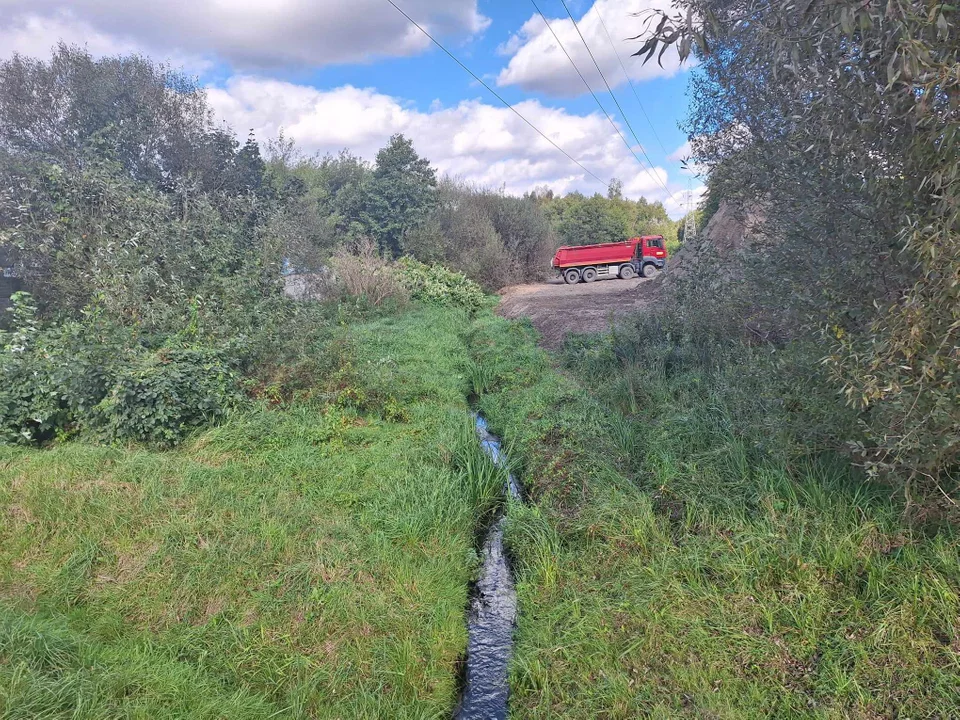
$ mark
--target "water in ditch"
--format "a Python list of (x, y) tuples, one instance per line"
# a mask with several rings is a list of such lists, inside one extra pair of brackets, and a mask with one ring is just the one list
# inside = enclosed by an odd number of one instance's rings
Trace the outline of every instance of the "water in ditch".
[[(498, 720), (507, 718), (508, 686), (508, 666), (512, 652), (513, 633), (517, 612), (517, 603), (513, 575), (503, 544), (505, 518), (502, 512), (491, 526), (483, 542), (481, 570), (472, 595), (468, 616), (468, 643), (464, 691), (455, 717), (459, 720)], [(477, 414), (476, 427), (482, 449), (499, 466), (504, 467), (506, 463), (499, 439), (488, 431), (485, 419)], [(520, 499), (519, 487), (513, 476), (509, 475), (505, 491), (511, 498)]]

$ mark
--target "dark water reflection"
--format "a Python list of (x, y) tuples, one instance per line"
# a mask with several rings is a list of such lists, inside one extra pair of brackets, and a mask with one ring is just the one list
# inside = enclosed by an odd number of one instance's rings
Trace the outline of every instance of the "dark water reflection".
[[(503, 544), (505, 517), (501, 513), (489, 530), (482, 546), (482, 567), (471, 602), (468, 618), (468, 644), (465, 685), (460, 705), (455, 717), (459, 720), (497, 720), (506, 718), (508, 713), (508, 667), (511, 655), (514, 629), (517, 613), (517, 602), (513, 575)], [(479, 414), (476, 419), (477, 432), (483, 449), (499, 466), (504, 467), (506, 463), (499, 439), (488, 431), (485, 419)], [(505, 492), (515, 499), (520, 499), (520, 490), (514, 478), (510, 474)]]

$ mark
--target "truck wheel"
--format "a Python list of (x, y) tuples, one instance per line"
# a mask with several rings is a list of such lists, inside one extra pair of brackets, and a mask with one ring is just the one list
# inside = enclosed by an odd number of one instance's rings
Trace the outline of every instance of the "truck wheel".
[(598, 273), (596, 269), (592, 267), (587, 267), (582, 272), (582, 278), (585, 283), (589, 283), (594, 282), (597, 278)]
[(642, 271), (643, 276), (648, 279), (653, 278), (657, 274), (657, 270), (655, 266), (648, 263), (643, 266)]
[(619, 277), (622, 279), (627, 280), (631, 279), (635, 277), (635, 272), (633, 266), (629, 264), (624, 264), (621, 268), (619, 272)]
[(577, 284), (580, 280), (580, 273), (578, 269), (573, 268), (564, 272), (564, 281), (568, 284)]

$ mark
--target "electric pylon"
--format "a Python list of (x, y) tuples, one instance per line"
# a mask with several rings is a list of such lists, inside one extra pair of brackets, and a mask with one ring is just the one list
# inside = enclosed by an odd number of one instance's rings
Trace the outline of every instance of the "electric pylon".
[(692, 191), (688, 185), (687, 200), (687, 204), (688, 210), (684, 230), (684, 241), (686, 242), (696, 237), (697, 231), (695, 213), (695, 209), (692, 198)]

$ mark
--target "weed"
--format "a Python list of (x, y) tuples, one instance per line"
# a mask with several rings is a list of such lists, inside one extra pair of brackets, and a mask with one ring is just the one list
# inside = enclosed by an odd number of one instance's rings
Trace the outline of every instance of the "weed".
[(478, 397), (483, 395), (493, 390), (495, 386), (496, 380), (493, 371), (490, 366), (482, 363), (468, 360), (466, 366), (466, 372), (471, 394)]

